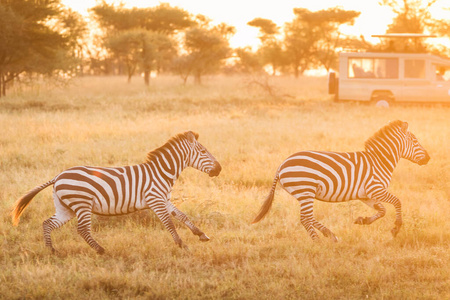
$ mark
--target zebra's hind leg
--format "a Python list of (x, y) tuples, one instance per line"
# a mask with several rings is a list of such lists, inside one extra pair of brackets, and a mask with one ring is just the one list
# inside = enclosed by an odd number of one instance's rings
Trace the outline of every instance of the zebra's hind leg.
[(319, 238), (314, 228), (314, 220), (315, 222), (313, 215), (313, 199), (306, 199), (302, 200), (298, 200), (300, 201), (301, 209), (301, 222), (302, 224), (305, 228), (310, 236), (314, 241), (319, 239)]
[(75, 216), (75, 213), (71, 210), (63, 206), (57, 204), (55, 200), (56, 213), (52, 217), (48, 219), (43, 222), (43, 233), (45, 245), (51, 249), (52, 253), (57, 253), (52, 244), (51, 237), (51, 232), (56, 229), (62, 226)]
[(334, 242), (338, 242), (338, 238), (336, 237), (332, 231), (327, 228), (322, 224), (314, 219), (313, 220), (313, 226), (316, 228), (320, 231), (321, 231), (324, 236), (330, 239)]
[(363, 225), (369, 225), (371, 224), (378, 219), (383, 217), (385, 215), (386, 211), (386, 210), (382, 204), (375, 200), (361, 200), (362, 202), (376, 210), (378, 210), (376, 214), (370, 217), (361, 217), (361, 216), (356, 219), (354, 223), (356, 224)]
[(105, 252), (104, 248), (99, 245), (93, 238), (91, 235), (91, 220), (92, 214), (90, 208), (88, 209), (78, 209), (76, 213), (77, 214), (78, 224), (78, 229), (77, 229), (79, 234), (98, 254), (102, 254)]
[(185, 224), (192, 232), (195, 235), (199, 236), (200, 241), (205, 242), (209, 241), (210, 239), (206, 234), (193, 224), (190, 220), (183, 212), (178, 209), (169, 201), (168, 202), (168, 210), (171, 211), (172, 216), (173, 216), (181, 222)]

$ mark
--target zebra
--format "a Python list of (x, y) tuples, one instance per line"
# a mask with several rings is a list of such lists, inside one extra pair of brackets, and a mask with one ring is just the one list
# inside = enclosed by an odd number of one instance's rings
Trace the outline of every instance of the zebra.
[(278, 182), (289, 193), (298, 200), (300, 205), (301, 223), (313, 240), (317, 240), (318, 236), (314, 228), (333, 241), (337, 241), (336, 235), (315, 219), (313, 213), (313, 205), (314, 199), (327, 202), (340, 202), (352, 200), (360, 200), (370, 207), (376, 210), (376, 214), (370, 217), (359, 217), (355, 220), (355, 224), (368, 225), (385, 215), (386, 209), (381, 202), (389, 203), (394, 206), (396, 215), (395, 225), (391, 232), (394, 237), (398, 234), (402, 224), (401, 201), (387, 190), (395, 167), (401, 157), (421, 165), (427, 164), (430, 158), (427, 152), (420, 144), (416, 137), (408, 129), (408, 123), (396, 120), (383, 127), (365, 142), (365, 151), (340, 153), (336, 152), (310, 151), (304, 151), (296, 153), (287, 158), (278, 168), (270, 192), (252, 223), (259, 222), (268, 212), (272, 205), (275, 190)]
[(43, 232), (45, 244), (55, 254), (51, 239), (51, 232), (62, 226), (76, 215), (78, 222), (77, 231), (90, 246), (101, 255), (105, 250), (91, 237), (91, 214), (110, 216), (126, 214), (145, 209), (152, 209), (172, 236), (176, 244), (182, 248), (188, 249), (177, 233), (171, 215), (185, 224), (203, 242), (209, 241), (209, 237), (192, 223), (187, 216), (173, 205), (170, 198), (172, 187), (182, 171), (187, 167), (192, 167), (205, 173), (211, 177), (218, 176), (222, 168), (220, 164), (206, 148), (198, 142), (199, 134), (190, 131), (176, 135), (168, 140), (164, 145), (148, 153), (146, 162), (138, 165), (119, 167), (100, 167), (80, 166), (67, 169), (49, 181), (31, 190), (15, 203), (12, 213), (12, 220), (14, 225), (18, 224), (21, 214), (37, 193), (53, 184), (53, 197), (56, 213), (51, 217), (43, 222)]

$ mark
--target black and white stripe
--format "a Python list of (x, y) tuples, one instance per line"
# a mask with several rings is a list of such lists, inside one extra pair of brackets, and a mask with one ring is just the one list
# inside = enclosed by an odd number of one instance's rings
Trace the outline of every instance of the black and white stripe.
[(395, 207), (396, 213), (395, 227), (390, 231), (396, 236), (402, 223), (401, 201), (396, 197), (387, 191), (394, 169), (400, 158), (405, 158), (420, 165), (426, 164), (431, 158), (412, 133), (408, 131), (408, 123), (397, 120), (389, 124), (381, 129), (365, 143), (365, 151), (344, 153), (313, 151), (304, 151), (294, 154), (286, 159), (277, 170), (269, 196), (267, 197), (253, 223), (260, 221), (270, 209), (273, 201), (276, 186), (279, 180), (282, 187), (299, 201), (301, 208), (301, 222), (313, 240), (318, 238), (315, 228), (331, 239), (337, 240), (334, 234), (327, 228), (316, 220), (313, 215), (313, 199), (329, 202), (340, 202), (358, 199), (376, 210), (376, 214), (371, 217), (359, 217), (354, 223), (367, 225), (384, 216), (386, 211), (381, 202), (390, 203)]
[(181, 247), (185, 246), (175, 230), (171, 215), (185, 224), (194, 234), (199, 236), (201, 241), (209, 241), (208, 237), (189, 220), (186, 215), (176, 208), (170, 201), (170, 194), (174, 183), (185, 167), (193, 167), (212, 176), (218, 176), (221, 170), (221, 166), (213, 156), (197, 140), (199, 135), (190, 131), (178, 135), (169, 140), (165, 145), (149, 153), (145, 163), (138, 165), (112, 168), (83, 166), (71, 168), (62, 172), (49, 182), (37, 187), (18, 200), (12, 213), (14, 225), (18, 223), (20, 215), (35, 195), (48, 186), (53, 185), (53, 196), (56, 212), (52, 217), (43, 222), (45, 244), (54, 251), (51, 239), (51, 232), (76, 216), (78, 220), (78, 232), (85, 239), (87, 243), (99, 253), (103, 253), (104, 249), (91, 237), (91, 213), (102, 215), (121, 215), (149, 208), (153, 210), (171, 234), (175, 242)]

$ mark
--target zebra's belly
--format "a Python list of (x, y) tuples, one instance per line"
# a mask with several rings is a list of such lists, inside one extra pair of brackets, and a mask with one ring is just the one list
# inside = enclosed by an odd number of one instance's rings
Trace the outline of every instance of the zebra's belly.
[(93, 203), (92, 212), (96, 214), (107, 215), (118, 215), (131, 213), (140, 210), (148, 208), (148, 206), (142, 201), (141, 197), (132, 199), (128, 199), (125, 201), (119, 198), (119, 199), (110, 198), (106, 199), (102, 198), (95, 198)]
[(63, 185), (59, 185), (55, 186), (55, 193), (58, 199), (67, 207), (76, 212), (81, 209), (86, 209), (91, 210), (91, 213), (103, 215), (116, 215), (132, 213), (139, 210), (148, 208), (146, 202), (142, 201), (143, 197), (139, 196), (131, 198), (124, 198), (116, 193), (98, 193), (92, 189), (87, 189), (84, 187), (85, 183), (80, 182), (77, 186), (73, 186), (69, 189)]
[(358, 187), (354, 188), (350, 185), (348, 185), (339, 189), (326, 189), (324, 185), (319, 184), (317, 190), (315, 197), (317, 200), (329, 202), (343, 202), (353, 200), (364, 199), (368, 198), (363, 187)]
[(327, 202), (342, 202), (352, 200), (368, 198), (363, 187), (356, 187), (345, 183), (338, 186), (328, 183), (330, 182), (325, 183), (320, 180), (315, 180), (311, 179), (307, 180), (304, 178), (281, 178), (280, 182), (284, 189), (289, 193), (299, 200), (309, 198)]

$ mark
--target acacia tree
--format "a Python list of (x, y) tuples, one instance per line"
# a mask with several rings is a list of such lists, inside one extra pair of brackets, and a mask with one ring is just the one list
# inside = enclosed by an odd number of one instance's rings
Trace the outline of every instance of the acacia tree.
[[(430, 12), (430, 8), (436, 3), (441, 1), (437, 0), (382, 0), (381, 5), (389, 6), (396, 15), (390, 25), (388, 26), (387, 33), (430, 33), (450, 37), (450, 20), (440, 20), (433, 18)], [(430, 51), (433, 47), (425, 43), (421, 40), (409, 38), (410, 39), (383, 41), (385, 48), (389, 42), (390, 50), (398, 51), (415, 52)], [(440, 52), (445, 52), (445, 49), (441, 49)]]
[(61, 27), (49, 25), (51, 20), (57, 21), (61, 16), (62, 11), (59, 7), (60, 5), (59, 0), (38, 1), (28, 0), (0, 0), (0, 97), (6, 95), (6, 85), (25, 72), (49, 75), (59, 71), (66, 71), (70, 69), (74, 61), (70, 59), (71, 47), (72, 45), (68, 42), (74, 33), (69, 31), (64, 34), (60, 30), (68, 28), (69, 24), (62, 24)]
[(261, 46), (258, 51), (258, 53), (261, 58), (262, 63), (265, 65), (269, 64), (272, 68), (273, 75), (275, 75), (279, 67), (280, 67), (286, 64), (285, 52), (283, 49), (282, 43), (276, 38), (279, 33), (279, 29), (277, 25), (272, 21), (267, 19), (260, 18), (256, 18), (246, 24), (259, 28), (259, 38), (261, 42)]
[(172, 36), (195, 23), (189, 13), (181, 9), (165, 4), (149, 8), (138, 8), (126, 9), (123, 5), (115, 6), (103, 3), (91, 9), (100, 25), (104, 29), (106, 33), (103, 39), (104, 46), (108, 49), (127, 66), (128, 78), (128, 82), (139, 67), (144, 74), (144, 82), (148, 86), (151, 71), (160, 69), (170, 61), (176, 53), (175, 42), (172, 41)]
[(121, 32), (119, 34), (112, 36), (105, 41), (105, 46), (120, 59), (126, 63), (128, 75), (128, 83), (139, 65), (144, 73), (144, 81), (147, 86), (150, 82), (150, 75), (151, 71), (157, 69), (158, 63), (168, 60), (175, 55), (175, 48), (171, 39), (167, 36), (163, 34), (141, 29), (134, 29)]
[(216, 26), (210, 26), (208, 21), (202, 16), (200, 18), (204, 23), (200, 23), (200, 27), (193, 27), (185, 32), (184, 43), (184, 47), (186, 54), (182, 55), (175, 61), (176, 71), (186, 82), (188, 76), (192, 74), (196, 84), (201, 84), (201, 76), (216, 72), (222, 66), (224, 59), (230, 55), (231, 51), (228, 39), (235, 31), (234, 27), (222, 23)]
[(291, 66), (293, 67), (295, 76), (297, 77), (311, 66), (317, 64), (324, 66), (327, 70), (337, 62), (337, 54), (335, 50), (339, 46), (343, 39), (343, 35), (339, 32), (339, 26), (343, 24), (353, 24), (355, 18), (359, 16), (361, 12), (343, 10), (339, 8), (331, 8), (314, 12), (304, 8), (295, 8), (294, 12), (296, 16), (294, 20), (285, 24), (285, 36), (284, 41), (290, 62)]

